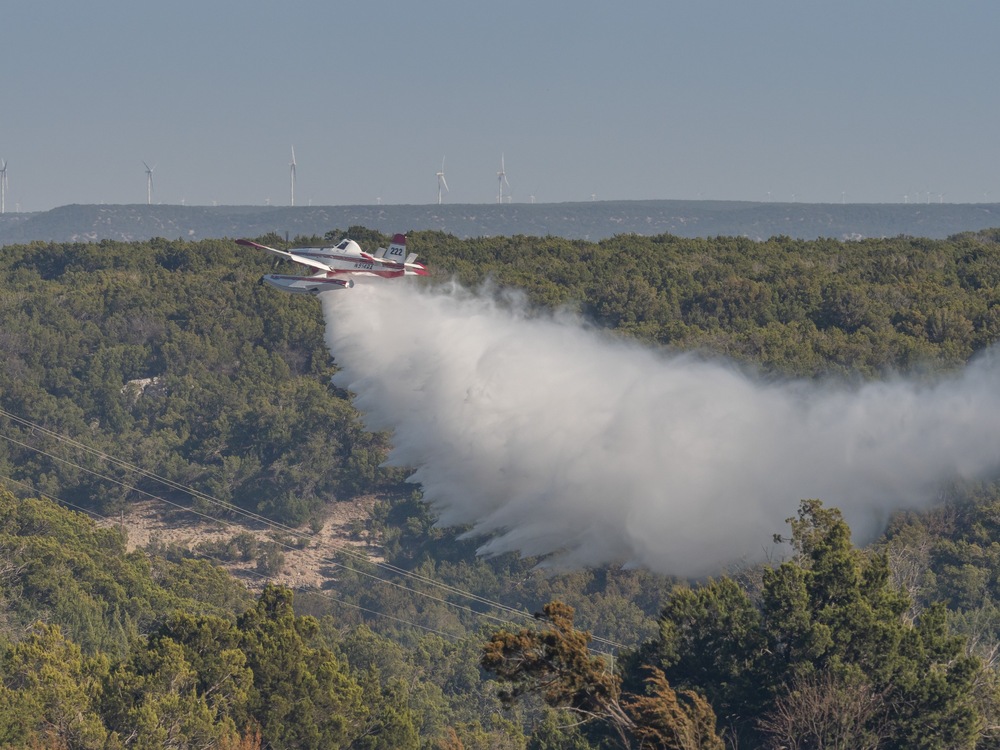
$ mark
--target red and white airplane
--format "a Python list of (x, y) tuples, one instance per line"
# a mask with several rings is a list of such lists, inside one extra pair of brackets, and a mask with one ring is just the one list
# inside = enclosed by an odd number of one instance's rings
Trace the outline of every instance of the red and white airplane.
[(236, 240), (237, 244), (258, 248), (292, 261), (319, 270), (311, 276), (301, 276), (269, 274), (262, 277), (263, 281), (286, 292), (313, 294), (325, 291), (354, 287), (352, 276), (373, 276), (387, 278), (401, 277), (407, 275), (427, 275), (428, 271), (424, 265), (415, 262), (417, 254), (406, 254), (406, 237), (402, 234), (395, 234), (389, 248), (379, 248), (373, 255), (363, 251), (356, 241), (345, 238), (333, 247), (316, 246), (292, 248), (286, 251), (273, 248), (245, 239)]

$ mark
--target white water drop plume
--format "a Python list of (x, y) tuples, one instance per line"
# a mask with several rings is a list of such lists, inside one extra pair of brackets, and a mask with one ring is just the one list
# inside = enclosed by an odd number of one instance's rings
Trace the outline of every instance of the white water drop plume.
[(683, 577), (716, 573), (734, 562), (755, 560), (804, 497), (841, 508), (859, 543), (875, 538), (893, 509), (927, 507), (935, 501), (943, 480), (988, 477), (1000, 469), (1000, 358), (987, 352), (958, 374), (929, 384), (896, 378), (854, 386), (758, 378), (737, 365), (689, 354), (653, 350), (588, 326), (570, 315), (528, 315), (522, 306), (456, 287), (416, 288), (405, 283), (359, 284), (352, 290), (321, 295), (329, 346), (340, 369), (334, 381), (351, 392), (368, 428), (392, 432), (391, 465), (409, 467), (443, 525), (468, 525), (484, 539), (480, 552), (549, 555), (549, 563), (569, 566), (624, 562)]

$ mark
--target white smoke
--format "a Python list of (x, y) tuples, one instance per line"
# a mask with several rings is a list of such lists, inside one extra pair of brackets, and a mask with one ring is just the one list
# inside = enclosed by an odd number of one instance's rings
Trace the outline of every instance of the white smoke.
[(981, 357), (958, 376), (929, 385), (898, 379), (852, 387), (797, 381), (766, 382), (735, 366), (686, 354), (655, 352), (585, 326), (570, 316), (530, 317), (519, 307), (454, 287), (427, 291), (396, 283), (357, 285), (352, 291), (322, 295), (329, 347), (341, 369), (334, 381), (352, 392), (368, 427), (393, 432), (389, 464), (416, 468), (410, 481), (419, 482), (443, 525), (472, 524), (475, 534), (485, 536), (482, 553), (552, 554), (556, 564), (579, 565), (625, 562), (684, 577), (717, 572), (732, 562), (757, 558), (805, 497), (841, 508), (859, 543), (876, 537), (891, 509), (932, 505), (943, 480), (986, 476), (1000, 468), (1000, 362), (995, 355)]

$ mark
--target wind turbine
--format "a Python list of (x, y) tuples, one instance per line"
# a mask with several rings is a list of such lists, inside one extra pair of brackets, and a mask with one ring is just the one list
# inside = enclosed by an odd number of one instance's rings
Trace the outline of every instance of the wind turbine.
[(147, 205), (151, 205), (152, 187), (152, 175), (156, 165), (154, 167), (150, 167), (147, 163), (143, 161), (143, 163), (146, 169), (147, 179)]
[(504, 157), (502, 153), (501, 158), (501, 170), (497, 173), (498, 177), (498, 204), (502, 204), (503, 200), (503, 186), (506, 184), (509, 190), (510, 186), (507, 180), (504, 167)]
[(0, 214), (5, 213), (5, 205), (6, 193), (8, 188), (7, 173), (7, 160), (0, 160)]
[(295, 196), (296, 174), (296, 164), (294, 151), (294, 147), (292, 145), (291, 150), (290, 175), (291, 205), (291, 206), (295, 207)]
[(437, 202), (440, 206), (442, 202), (442, 187), (445, 192), (450, 192), (445, 179), (444, 169), (445, 157), (443, 157), (441, 170), (436, 173), (438, 183)]

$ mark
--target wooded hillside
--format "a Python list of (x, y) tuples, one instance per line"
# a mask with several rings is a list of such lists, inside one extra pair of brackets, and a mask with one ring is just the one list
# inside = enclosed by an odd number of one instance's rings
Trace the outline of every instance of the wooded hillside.
[[(469, 747), (793, 747), (993, 747), (1000, 711), (995, 660), (1000, 650), (1000, 493), (995, 483), (945, 486), (939, 508), (926, 514), (899, 514), (874, 550), (856, 550), (837, 510), (805, 502), (773, 564), (697, 584), (617, 567), (546, 576), (532, 570), (537, 560), (474, 558), (474, 544), (438, 527), (401, 470), (380, 467), (391, 438), (363, 430), (347, 393), (330, 384), (336, 363), (323, 343), (323, 319), (315, 300), (281, 294), (256, 282), (272, 263), (227, 241), (16, 245), (0, 251), (0, 462), (8, 490), (0, 494), (0, 745), (15, 747)], [(899, 371), (920, 378), (958, 369), (1000, 337), (1000, 230), (936, 240), (901, 238), (855, 242), (619, 236), (598, 243), (518, 236), (462, 240), (436, 232), (410, 233), (407, 244), (435, 271), (431, 280), (521, 288), (538, 308), (569, 307), (599, 325), (646, 343), (729, 357), (769, 374), (868, 380)], [(247, 512), (307, 531), (331, 504), (363, 493), (380, 498), (367, 529), (381, 540), (386, 564), (413, 576), (391, 586), (383, 562), (332, 554), (330, 589), (295, 592), (272, 587), (255, 594), (195, 553), (163, 547), (127, 553), (123, 537), (54, 502), (106, 517), (150, 494), (223, 519)], [(591, 645), (617, 658), (592, 662), (581, 627), (606, 639)], [(390, 239), (360, 227), (349, 232), (367, 249)], [(500, 604), (544, 615), (534, 624), (500, 608)]]

